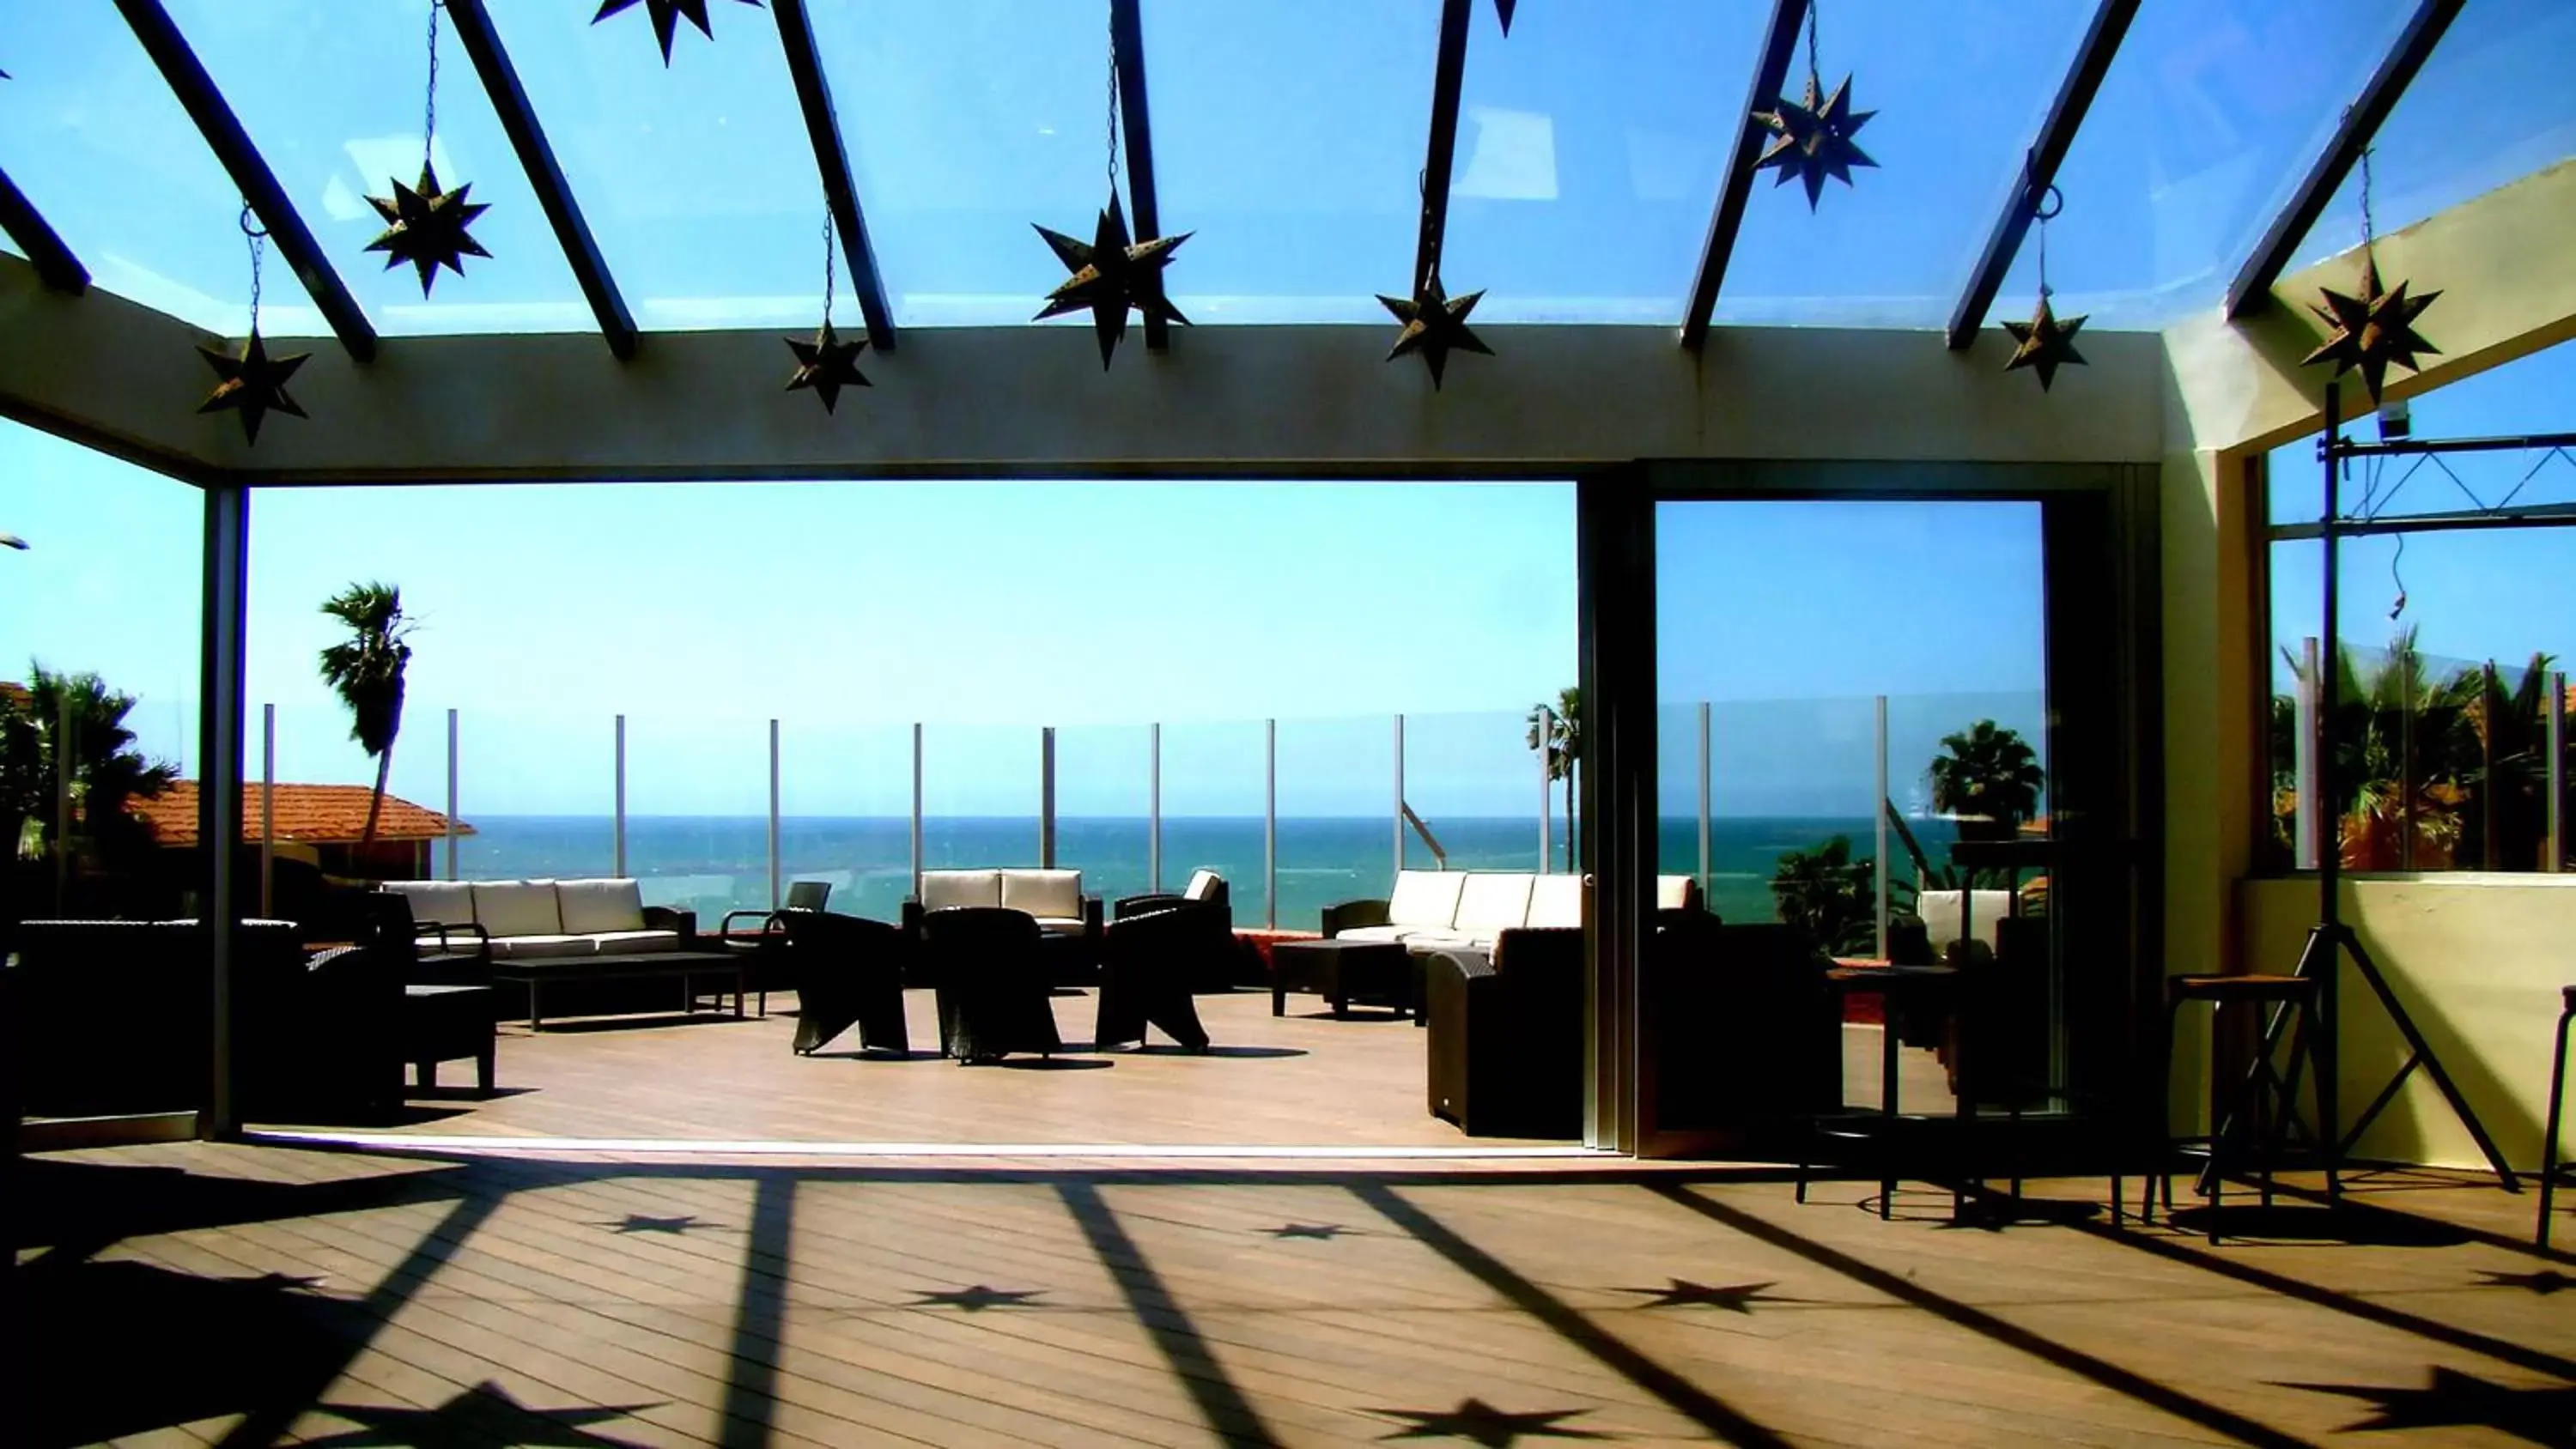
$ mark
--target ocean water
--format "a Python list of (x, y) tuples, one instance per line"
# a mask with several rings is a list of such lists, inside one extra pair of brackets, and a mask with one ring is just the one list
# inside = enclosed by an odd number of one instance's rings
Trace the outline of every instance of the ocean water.
[[(769, 903), (767, 823), (763, 817), (629, 816), (626, 872), (641, 879), (647, 903), (692, 907), (710, 929), (726, 910), (763, 908)], [(781, 880), (828, 880), (834, 910), (893, 920), (910, 888), (909, 820), (902, 817), (784, 817), (779, 828)], [(1278, 822), (1277, 921), (1284, 928), (1313, 929), (1327, 904), (1385, 894), (1395, 868), (1392, 824), (1385, 818), (1283, 818)], [(465, 878), (558, 878), (608, 874), (613, 866), (613, 822), (609, 816), (477, 816), (475, 835), (459, 841), (458, 875)], [(1733, 921), (1773, 920), (1769, 882), (1780, 854), (1845, 834), (1861, 857), (1873, 849), (1869, 819), (1734, 817), (1712, 819), (1709, 895), (1716, 912)], [(1162, 885), (1176, 891), (1196, 868), (1215, 869), (1231, 882), (1238, 925), (1265, 919), (1263, 820), (1257, 817), (1166, 817), (1163, 823)], [(1147, 819), (1086, 817), (1057, 820), (1057, 863), (1084, 871), (1086, 892), (1111, 900), (1151, 889)], [(924, 821), (924, 863), (928, 868), (1028, 866), (1038, 859), (1039, 827), (1035, 817), (933, 817)], [(1536, 819), (1467, 819), (1433, 822), (1452, 869), (1532, 870), (1539, 864)], [(1667, 873), (1694, 873), (1699, 866), (1696, 819), (1663, 820), (1660, 857)], [(1947, 820), (1909, 822), (1927, 852), (1942, 860), (1954, 835)], [(1407, 841), (1405, 865), (1428, 869), (1432, 856), (1418, 838)], [(1559, 821), (1550, 868), (1564, 870), (1564, 841)], [(1899, 846), (1895, 873), (1906, 871)]]

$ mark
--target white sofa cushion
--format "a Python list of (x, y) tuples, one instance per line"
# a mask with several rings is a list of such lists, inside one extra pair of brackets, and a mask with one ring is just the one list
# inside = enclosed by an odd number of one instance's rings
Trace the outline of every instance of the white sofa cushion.
[(1528, 873), (1476, 872), (1466, 873), (1452, 924), (1455, 934), (1474, 939), (1489, 939), (1501, 929), (1521, 927), (1526, 921), (1533, 879)]
[(598, 954), (611, 955), (654, 953), (679, 950), (680, 938), (678, 931), (663, 929), (638, 929), (590, 933), (586, 938), (594, 942)]
[(1397, 943), (1403, 940), (1408, 928), (1394, 925), (1373, 925), (1347, 928), (1339, 932), (1335, 939), (1346, 941), (1381, 944)]
[[(1956, 890), (1922, 891), (1917, 899), (1917, 912), (1924, 922), (1930, 944), (1937, 950), (1960, 938), (1961, 892)], [(1971, 924), (1975, 939), (1992, 949), (1998, 938), (1997, 922), (2011, 913), (2012, 893), (1998, 889), (1980, 889), (1973, 892)]]
[(1455, 917), (1461, 890), (1467, 878), (1465, 874), (1434, 871), (1400, 870), (1389, 898), (1388, 917), (1391, 924), (1418, 929), (1448, 929)]
[(476, 921), (494, 938), (564, 934), (553, 880), (529, 881), (475, 882), (472, 887)]
[(522, 960), (593, 956), (599, 950), (597, 942), (592, 936), (555, 933), (494, 936), (491, 953), (497, 959)]
[(1194, 871), (1182, 894), (1183, 898), (1192, 901), (1203, 901), (1211, 899), (1223, 883), (1221, 876), (1212, 870), (1200, 869)]
[(645, 930), (639, 882), (631, 878), (564, 880), (555, 882), (562, 931), (574, 934), (594, 934)]
[(926, 911), (959, 907), (992, 907), (1001, 905), (1000, 872), (993, 870), (927, 870), (922, 873), (920, 893), (921, 904)]
[(1034, 920), (1042, 932), (1052, 935), (1078, 935), (1086, 931), (1086, 923), (1081, 917), (1035, 916)]
[(1081, 871), (1054, 869), (1005, 869), (999, 872), (1000, 906), (1041, 918), (1080, 919), (1083, 914)]
[(1659, 875), (1657, 879), (1656, 906), (1660, 910), (1678, 910), (1687, 908), (1694, 902), (1696, 879), (1689, 875)]
[(1575, 874), (1562, 873), (1539, 875), (1533, 881), (1525, 924), (1532, 927), (1578, 928), (1582, 926), (1582, 876)]
[(476, 920), (470, 883), (459, 881), (396, 881), (383, 884), (384, 891), (406, 897), (415, 924), (472, 925)]

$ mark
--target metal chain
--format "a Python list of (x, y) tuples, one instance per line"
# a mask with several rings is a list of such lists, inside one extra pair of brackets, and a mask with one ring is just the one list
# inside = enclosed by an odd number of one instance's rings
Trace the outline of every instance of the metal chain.
[(2044, 302), (2051, 297), (2052, 292), (2048, 282), (2047, 247), (2048, 217), (2044, 214), (2037, 217), (2038, 230), (2037, 251), (2039, 294)]
[(424, 113), (424, 173), (430, 169), (436, 122), (436, 98), (439, 70), (439, 22), (444, 0), (431, 0), (427, 30), (428, 64), (428, 79)]
[(1109, 28), (1109, 59), (1107, 81), (1106, 127), (1107, 175), (1112, 200), (1117, 196), (1120, 170), (1119, 121), (1120, 90), (1118, 70), (1117, 29), (1113, 4)]
[(251, 267), (251, 288), (249, 312), (249, 335), (257, 336), (262, 295), (262, 267), (268, 232), (254, 224), (252, 208), (245, 198), (239, 216), (239, 225), (247, 241)]
[(835, 238), (837, 233), (828, 203), (822, 230), (824, 243), (825, 273), (823, 313), (823, 324), (827, 329), (831, 325), (837, 277)]
[(2365, 146), (2360, 157), (2361, 176), (2360, 199), (2364, 246), (2366, 254), (2375, 246), (2375, 223), (2373, 209), (2372, 155), (2375, 147)]
[(1819, 4), (1814, 0), (1809, 0), (1806, 10), (1806, 40), (1811, 84), (1821, 94), (1818, 31), (1818, 16)]

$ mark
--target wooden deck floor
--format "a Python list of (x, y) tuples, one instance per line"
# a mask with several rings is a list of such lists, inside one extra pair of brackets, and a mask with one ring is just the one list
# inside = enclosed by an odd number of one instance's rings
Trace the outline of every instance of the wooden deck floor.
[[(1539, 1144), (1465, 1136), (1426, 1110), (1424, 1032), (1392, 1014), (1361, 1009), (1338, 1021), (1316, 997), (1290, 996), (1285, 1017), (1271, 1017), (1267, 992), (1201, 996), (1198, 1007), (1216, 1045), (1210, 1056), (1190, 1056), (1164, 1042), (1145, 1050), (1098, 1054), (1079, 1049), (1093, 1036), (1093, 998), (1086, 994), (1055, 998), (1061, 1036), (1078, 1050), (1049, 1062), (1019, 1057), (1000, 1067), (963, 1068), (936, 1058), (937, 1031), (929, 992), (908, 992), (912, 1060), (861, 1059), (855, 1032), (808, 1059), (792, 1055), (794, 996), (772, 995), (770, 1017), (615, 1018), (502, 1029), (497, 1097), (470, 1094), (472, 1063), (447, 1063), (441, 1093), (414, 1101), (414, 1120), (397, 1130), (417, 1135), (820, 1142), (1395, 1148), (1531, 1147)], [(1901, 1099), (1909, 1110), (1946, 1111), (1950, 1100), (1941, 1069), (1928, 1051), (1904, 1051)], [(1878, 1102), (1880, 1028), (1846, 1028), (1848, 1101)]]
[[(1645, 1173), (1541, 1182), (1425, 1172), (1003, 1171), (410, 1157), (188, 1144), (64, 1154), (28, 1163), (19, 1279), (32, 1327), (15, 1356), (41, 1417), (25, 1442), (839, 1444), (1668, 1443), (1992, 1446), (2004, 1444), (2566, 1444), (2576, 1417), (2576, 1264), (2528, 1251), (2529, 1199), (2429, 1174), (2363, 1182), (2369, 1243), (2301, 1241), (2314, 1210), (2275, 1216), (2269, 1238), (2210, 1248), (2190, 1232), (2088, 1221), (1958, 1231), (1939, 1196), (1907, 1194), (1892, 1224), (1859, 1209), (1862, 1187), (1830, 1187), (1802, 1208), (1781, 1183)], [(2069, 1200), (2098, 1195), (2098, 1182), (2042, 1185)]]

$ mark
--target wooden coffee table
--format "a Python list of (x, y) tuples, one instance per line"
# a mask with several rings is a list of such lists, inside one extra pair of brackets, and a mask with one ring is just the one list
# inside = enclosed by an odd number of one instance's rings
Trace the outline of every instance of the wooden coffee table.
[[(541, 987), (564, 983), (614, 980), (679, 978), (684, 988), (684, 1012), (695, 1013), (699, 993), (694, 988), (694, 979), (703, 976), (730, 978), (734, 1017), (744, 1018), (745, 969), (750, 953), (723, 951), (670, 951), (494, 961), (492, 971), (494, 981), (522, 986), (526, 994), (529, 1030), (542, 1030)], [(720, 1001), (724, 991), (720, 986), (716, 994)]]
[(1270, 947), (1269, 976), (1274, 1016), (1284, 1015), (1285, 995), (1292, 989), (1318, 992), (1330, 1001), (1334, 1017), (1345, 1017), (1352, 997), (1366, 997), (1386, 1001), (1400, 1012), (1409, 1012), (1419, 1021), (1421, 1015), (1418, 985), (1407, 948), (1401, 943), (1328, 939), (1274, 941)]

